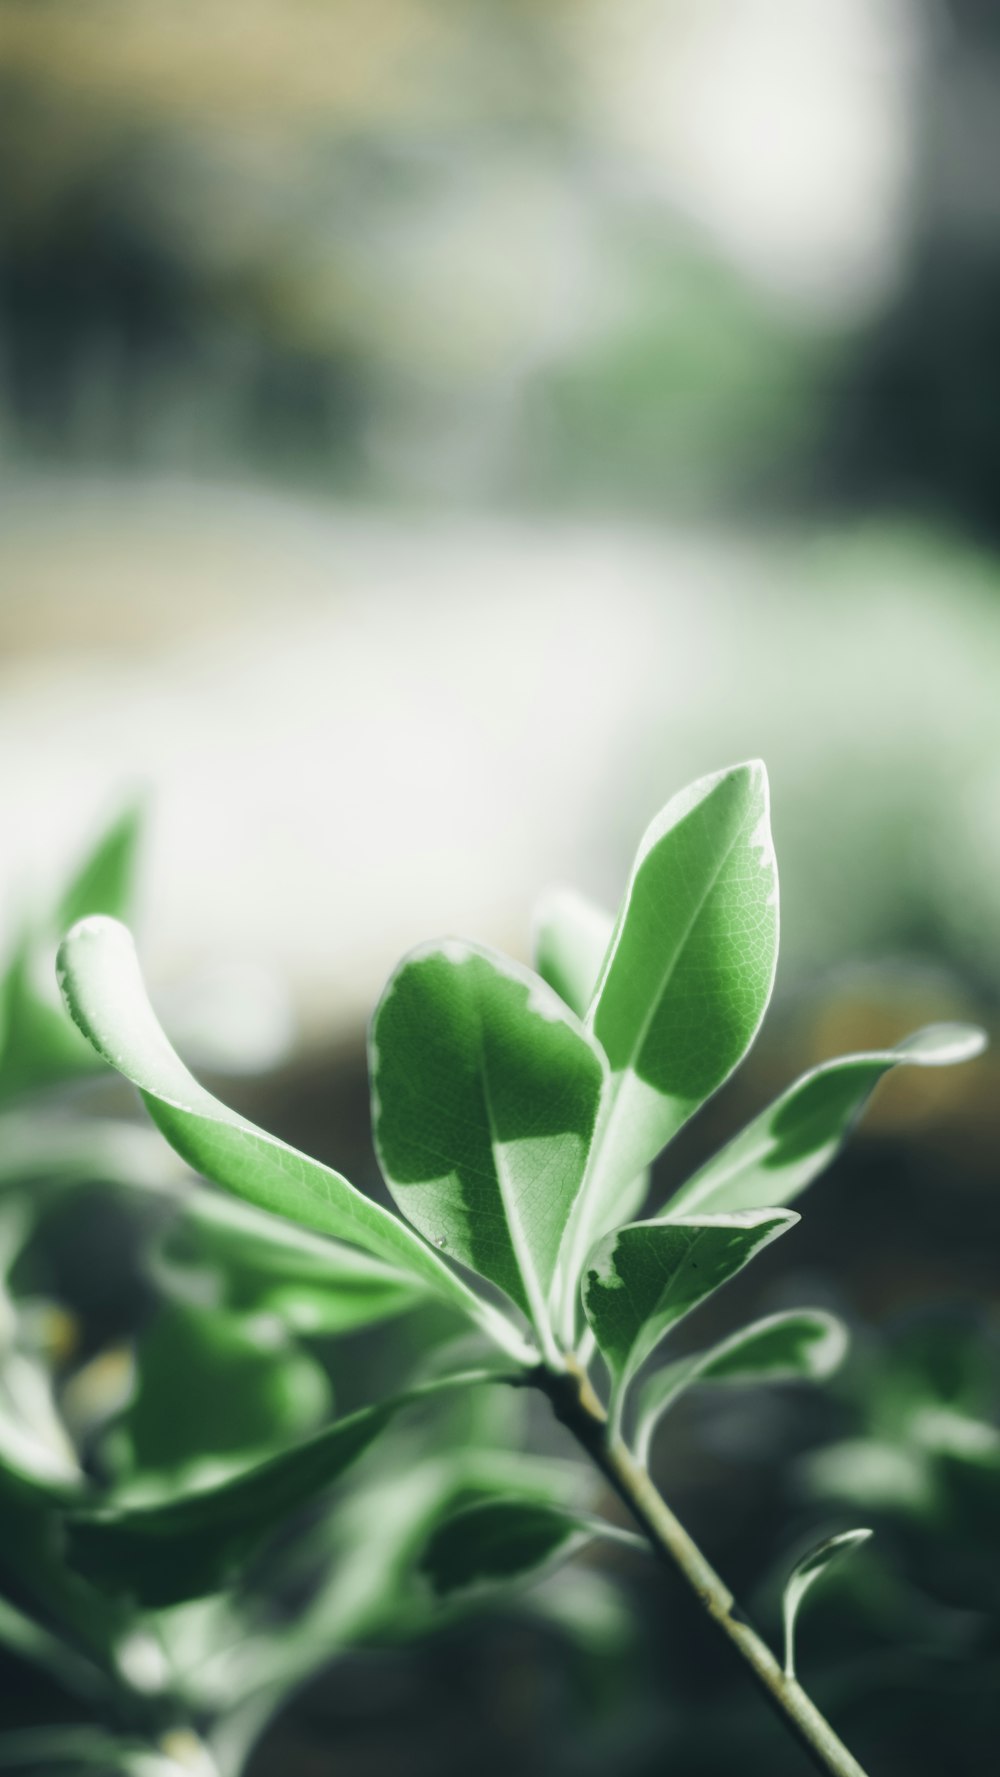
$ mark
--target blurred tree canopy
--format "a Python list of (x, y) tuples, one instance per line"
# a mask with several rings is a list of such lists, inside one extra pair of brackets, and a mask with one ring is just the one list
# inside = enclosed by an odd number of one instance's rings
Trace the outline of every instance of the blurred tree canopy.
[(393, 0), (322, 7), (261, 0), (236, 10), (225, 0), (194, 9), (6, 1), (0, 64), (0, 329), (8, 447), (16, 455), (154, 463), (241, 461), (341, 486), (531, 500), (602, 497), (645, 508), (753, 487), (803, 446), (810, 422), (809, 393), (832, 348), (824, 332), (784, 315), (742, 279), (672, 192), (653, 147), (623, 129), (621, 68), (640, 61), (655, 14), (665, 75), (688, 30), (683, 7), (583, 5)]

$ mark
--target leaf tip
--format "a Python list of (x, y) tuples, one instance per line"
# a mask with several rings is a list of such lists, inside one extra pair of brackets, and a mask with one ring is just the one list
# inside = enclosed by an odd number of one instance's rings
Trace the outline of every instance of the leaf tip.
[(954, 1065), (974, 1059), (988, 1047), (988, 1034), (979, 1026), (957, 1021), (933, 1023), (915, 1032), (898, 1046), (900, 1052), (908, 1060), (919, 1065), (932, 1066)]

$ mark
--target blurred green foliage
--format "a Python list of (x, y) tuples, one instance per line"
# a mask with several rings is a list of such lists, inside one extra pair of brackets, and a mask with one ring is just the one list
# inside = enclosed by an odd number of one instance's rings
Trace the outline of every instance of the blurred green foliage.
[[(0, 1486), (5, 1520), (0, 1637), (17, 1658), (40, 1666), (85, 1715), (73, 1725), (22, 1726), (0, 1742), (4, 1768), (164, 1777), (178, 1768), (239, 1777), (272, 1720), (309, 1677), (357, 1647), (447, 1636), (449, 1624), (502, 1621), (505, 1581), (535, 1567), (542, 1579), (516, 1610), (546, 1621), (570, 1660), (599, 1670), (642, 1725), (635, 1740), (596, 1718), (593, 1751), (641, 1777), (654, 1755), (714, 1773), (739, 1753), (747, 1771), (784, 1772), (787, 1755), (737, 1703), (731, 1716), (699, 1702), (696, 1639), (667, 1678), (623, 1661), (633, 1646), (593, 1561), (560, 1582), (558, 1563), (598, 1529), (585, 1473), (559, 1456), (522, 1454), (526, 1401), (505, 1387), (441, 1393), (468, 1370), (496, 1372), (479, 1332), (455, 1345), (453, 1320), (386, 1267), (196, 1184), (150, 1131), (90, 1113), (78, 1094), (79, 1067), (61, 1034), (47, 1047), (34, 1008), (12, 999), (6, 1041), (32, 1033), (0, 1118), (0, 1251), (6, 1283), (0, 1302)], [(934, 1324), (885, 1349), (866, 1341), (842, 1391), (841, 1434), (801, 1465), (806, 1500), (871, 1519), (886, 1553), (831, 1582), (833, 1636), (832, 1693), (867, 1722), (887, 1695), (907, 1694), (960, 1657), (963, 1687), (921, 1697), (920, 1720), (953, 1748), (956, 1773), (980, 1732), (973, 1714), (996, 1676), (991, 1556), (999, 1468), (994, 1367), (981, 1326)], [(775, 1316), (735, 1340), (675, 1362), (673, 1396), (727, 1362), (741, 1381), (825, 1375), (844, 1350), (834, 1319), (821, 1315)], [(850, 1094), (812, 1095), (807, 1145), (777, 1159), (754, 1146), (755, 1123), (731, 1150), (794, 1192), (835, 1150), (859, 1092), (908, 1052), (867, 1056)], [(138, 825), (131, 811), (102, 839), (56, 904), (56, 916), (127, 911)], [(563, 896), (538, 926), (545, 964), (577, 986), (595, 969), (597, 910)], [(41, 983), (52, 960), (52, 915), (15, 943), (24, 978)], [(404, 1314), (407, 1367), (419, 1385), (397, 1398), (400, 1346), (375, 1328)], [(742, 1188), (724, 1149), (714, 1162), (719, 1190)], [(961, 1731), (947, 1725), (958, 1693), (974, 1712)], [(939, 1037), (916, 1059), (959, 1059)], [(557, 1743), (588, 1769), (568, 1728)], [(764, 1334), (759, 1363), (746, 1340)], [(914, 1736), (893, 1731), (895, 1750)]]

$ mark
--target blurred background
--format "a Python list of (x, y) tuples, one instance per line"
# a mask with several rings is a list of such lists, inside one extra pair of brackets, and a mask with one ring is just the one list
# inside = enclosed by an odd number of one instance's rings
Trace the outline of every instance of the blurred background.
[[(1000, 14), (984, 0), (222, 0), (0, 0), (0, 757), (0, 894), (10, 933), (126, 797), (146, 798), (142, 950), (169, 1029), (266, 1126), (370, 1179), (362, 1034), (370, 1006), (404, 948), (453, 930), (528, 956), (535, 895), (561, 879), (614, 906), (642, 826), (689, 779), (750, 754), (768, 762), (783, 896), (783, 950), (774, 1012), (754, 1056), (670, 1164), (691, 1164), (805, 1064), (945, 1016), (996, 1022), (1000, 946)], [(997, 1316), (997, 1059), (888, 1084), (855, 1148), (809, 1202), (793, 1278), (782, 1264), (743, 1291), (751, 1309), (823, 1300), (855, 1320), (862, 1356), (827, 1409), (692, 1412), (663, 1477), (730, 1577), (752, 1590), (804, 1497), (777, 1480), (801, 1445), (866, 1438), (897, 1451), (890, 1576), (840, 1609), (828, 1646), (859, 1746), (880, 1772), (980, 1771), (996, 1736), (997, 1590), (973, 1578), (985, 1531), (958, 1553), (966, 1505), (929, 1508), (877, 1406), (924, 1310), (945, 1314), (958, 1347), (978, 1350)], [(691, 1693), (713, 1714), (722, 1686), (741, 1749), (750, 1745), (742, 1692), (675, 1600), (636, 1581), (643, 1660), (582, 1687), (601, 1729), (567, 1726), (583, 1705), (556, 1647), (492, 1617), (462, 1646), (461, 1711), (442, 1739), (440, 1698), (457, 1649), (446, 1642), (330, 1678), (254, 1771), (590, 1770), (597, 1755), (620, 1771), (728, 1772), (733, 1746), (683, 1726)], [(889, 1480), (856, 1453), (807, 1473), (855, 1516)], [(795, 1772), (795, 1756), (763, 1738), (760, 1770)], [(987, 1423), (995, 1404), (987, 1376), (973, 1409)]]

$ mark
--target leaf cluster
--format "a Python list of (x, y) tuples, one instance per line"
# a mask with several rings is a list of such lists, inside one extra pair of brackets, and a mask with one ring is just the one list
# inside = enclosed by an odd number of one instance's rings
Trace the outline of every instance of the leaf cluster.
[[(82, 1621), (94, 1596), (104, 1612), (98, 1673), (121, 1661), (122, 1637), (154, 1631), (162, 1655), (179, 1611), (210, 1646), (247, 1577), (306, 1506), (318, 1511), (336, 1558), (304, 1621), (322, 1620), (335, 1641), (419, 1611), (414, 1604), (552, 1563), (610, 1527), (591, 1513), (569, 1473), (447, 1437), (448, 1416), (471, 1389), (585, 1373), (596, 1349), (604, 1362), (609, 1437), (629, 1439), (644, 1464), (662, 1418), (686, 1388), (824, 1378), (841, 1360), (847, 1335), (831, 1314), (806, 1307), (739, 1327), (714, 1346), (650, 1367), (674, 1328), (800, 1219), (792, 1205), (835, 1155), (879, 1080), (897, 1065), (944, 1065), (976, 1054), (982, 1037), (962, 1026), (934, 1026), (889, 1049), (835, 1059), (796, 1082), (654, 1213), (644, 1216), (651, 1164), (743, 1059), (763, 1020), (778, 963), (778, 886), (764, 767), (756, 761), (703, 778), (673, 798), (645, 833), (615, 918), (562, 890), (539, 907), (533, 970), (480, 945), (448, 938), (411, 952), (392, 975), (371, 1019), (369, 1050), (374, 1141), (396, 1215), (341, 1175), (256, 1126), (206, 1090), (177, 1055), (152, 1010), (120, 902), (134, 823), (116, 829), (60, 908), (73, 922), (59, 949), (58, 978), (68, 1012), (92, 1052), (136, 1086), (155, 1125), (198, 1182), (134, 1151), (140, 1131), (94, 1125), (82, 1141), (12, 1128), (10, 1253), (23, 1245), (19, 1185), (32, 1176), (77, 1180), (91, 1168), (151, 1201), (169, 1197), (177, 1212), (158, 1230), (149, 1266), (161, 1312), (98, 1407), (103, 1377), (78, 1373), (60, 1401), (38, 1363), (33, 1413), (20, 1411), (16, 1339), (1, 1381), (0, 1484), (24, 1517), (31, 1569), (62, 1589), (69, 1621)], [(474, 1342), (369, 1404), (332, 1420), (329, 1378), (307, 1345), (433, 1304)], [(27, 991), (35, 951), (25, 942), (8, 968), (6, 1054), (18, 1053), (11, 1091), (48, 1084), (79, 1067), (80, 1041), (64, 1029), (49, 1054)], [(305, 1653), (275, 1659), (274, 1634), (257, 1637), (278, 1676), (264, 1685), (242, 1620), (239, 1695), (251, 1717), (301, 1674)], [(351, 1538), (386, 1549), (379, 1585), (350, 1604)], [(785, 1607), (789, 1663), (797, 1603), (831, 1552), (822, 1549), (795, 1570)], [(404, 1487), (392, 1465), (415, 1437)]]

